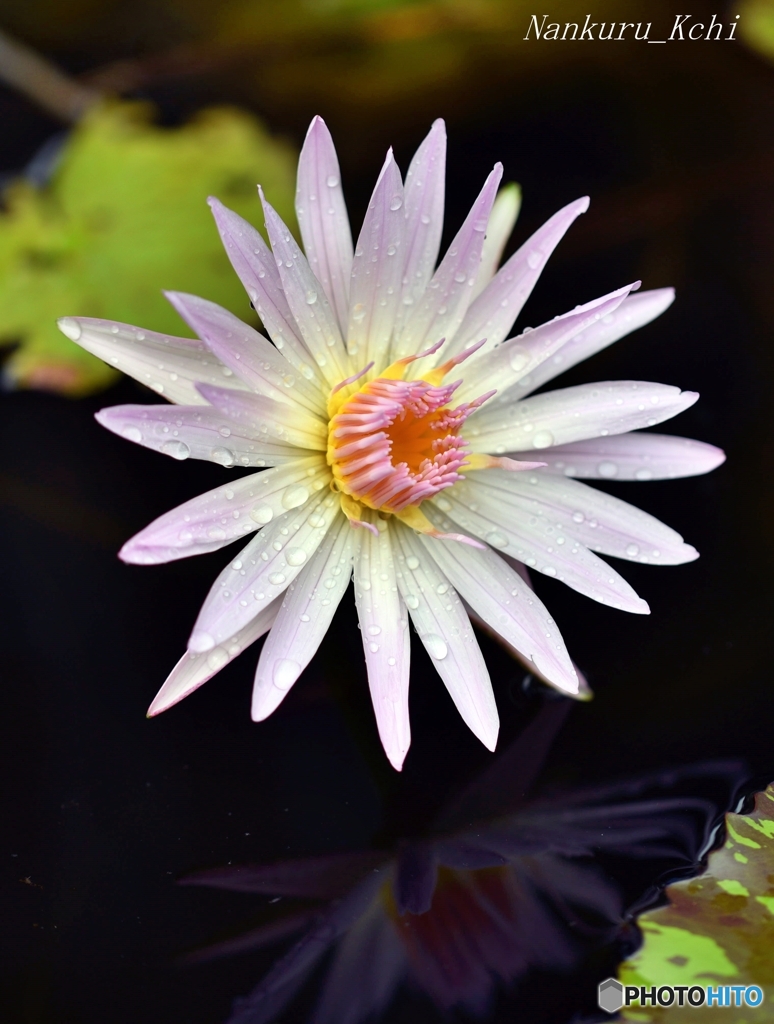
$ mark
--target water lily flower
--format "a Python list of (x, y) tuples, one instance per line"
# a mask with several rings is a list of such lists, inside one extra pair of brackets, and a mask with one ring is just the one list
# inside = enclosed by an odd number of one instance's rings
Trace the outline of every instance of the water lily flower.
[(704, 473), (723, 461), (720, 450), (696, 441), (636, 431), (667, 420), (692, 405), (698, 396), (668, 385), (630, 381), (589, 384), (532, 395), (551, 378), (660, 314), (674, 299), (671, 288), (639, 293), (630, 284), (515, 337), (508, 334), (551, 252), (589, 200), (582, 198), (559, 211), (495, 272), (517, 211), (512, 189), (497, 194), (503, 168), (497, 163), (438, 267), (444, 200), (445, 128), (439, 119), (418, 150), (404, 181), (389, 151), (354, 248), (333, 143), (323, 120), (314, 118), (302, 150), (298, 168), (297, 211), (304, 251), (261, 192), (271, 250), (256, 229), (212, 198), (210, 202), (226, 251), (272, 341), (207, 299), (175, 292), (166, 296), (200, 340), (178, 338), (103, 320), (69, 317), (59, 322), (64, 334), (165, 397), (172, 405), (125, 405), (100, 411), (98, 421), (113, 432), (176, 459), (192, 457), (261, 471), (228, 482), (159, 518), (122, 547), (123, 560), (145, 565), (208, 552), (253, 535), (216, 580), (201, 610), (184, 655), (149, 708), (153, 716), (184, 698), (266, 632), (253, 690), (252, 717), (262, 721), (278, 706), (318, 648), (352, 575), (375, 716), (387, 757), (399, 770), (409, 747), (409, 619), (468, 726), (490, 750), (497, 744), (498, 716), (489, 676), (471, 625), (469, 611), (524, 657), (541, 679), (575, 697), (583, 690), (556, 625), (517, 567), (529, 566), (608, 606), (645, 614), (649, 607), (597, 553), (654, 564), (678, 564), (698, 557), (677, 533), (634, 507), (581, 483), (579, 479), (647, 480)]
[[(182, 883), (264, 895), (289, 901), (270, 922), (187, 956), (191, 963), (269, 946), (295, 935), (297, 941), (275, 963), (249, 996), (236, 1000), (229, 1024), (266, 1024), (281, 1014), (326, 957), (322, 986), (311, 1019), (314, 1024), (361, 1024), (385, 1011), (405, 983), (429, 996), (443, 1012), (461, 1008), (478, 1017), (487, 1014), (498, 988), (509, 986), (532, 969), (567, 971), (592, 947), (610, 942), (626, 918), (619, 888), (595, 861), (599, 853), (678, 864), (683, 871), (696, 867), (715, 838), (718, 808), (711, 798), (668, 792), (682, 782), (711, 788), (729, 802), (745, 774), (743, 764), (717, 761), (610, 784), (554, 793), (551, 797), (527, 795), (570, 702), (550, 700), (505, 753), (443, 809), (426, 836), (400, 842), (393, 851), (360, 850), (265, 864), (232, 865), (197, 872), (182, 879)], [(653, 890), (643, 900), (653, 902)]]

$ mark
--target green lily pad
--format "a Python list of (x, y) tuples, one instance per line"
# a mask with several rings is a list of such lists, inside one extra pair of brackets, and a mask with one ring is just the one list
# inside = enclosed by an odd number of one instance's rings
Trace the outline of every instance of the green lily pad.
[(644, 939), (643, 947), (619, 967), (619, 980), (625, 985), (639, 986), (684, 985), (759, 985), (768, 998), (758, 1009), (706, 1007), (633, 1007), (623, 1011), (624, 1020), (666, 1022), (681, 1020), (763, 1024), (774, 1020), (774, 783), (756, 797), (754, 810), (748, 815), (726, 814), (727, 839), (723, 847), (710, 855), (706, 873), (667, 887), (668, 905), (641, 915), (638, 920)]
[(284, 218), (292, 225), (296, 155), (290, 146), (271, 137), (255, 118), (234, 108), (208, 108), (183, 127), (166, 128), (153, 124), (153, 107), (139, 103), (109, 102), (92, 109), (71, 133), (50, 183), (41, 188), (21, 179), (5, 190), (5, 211), (0, 214), (0, 344), (19, 344), (4, 365), (7, 377), (15, 386), (44, 388), (77, 397), (104, 388), (118, 376), (115, 371), (67, 339), (56, 329), (55, 320), (64, 314), (103, 317), (180, 335), (189, 333), (160, 293), (164, 288), (201, 294), (249, 320), (249, 302), (225, 255), (205, 198), (212, 193), (255, 225), (264, 223), (255, 183), (261, 182)]

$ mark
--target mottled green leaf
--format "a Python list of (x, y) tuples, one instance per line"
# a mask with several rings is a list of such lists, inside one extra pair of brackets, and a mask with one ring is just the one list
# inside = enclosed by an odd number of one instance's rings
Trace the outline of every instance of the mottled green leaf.
[(144, 104), (111, 102), (92, 110), (72, 132), (51, 181), (41, 189), (22, 179), (6, 190), (6, 210), (0, 214), (0, 344), (20, 343), (6, 363), (6, 375), (19, 386), (42, 387), (77, 396), (103, 388), (113, 380), (116, 372), (68, 340), (54, 327), (57, 316), (72, 315), (103, 317), (175, 334), (190, 334), (160, 293), (163, 288), (201, 294), (249, 320), (248, 301), (223, 251), (205, 198), (212, 193), (256, 225), (264, 223), (255, 183), (260, 182), (283, 216), (293, 224), (295, 156), (290, 147), (272, 138), (252, 116), (232, 108), (207, 109), (181, 128), (162, 128), (152, 123), (153, 109)]
[(753, 984), (761, 986), (767, 998), (760, 1008), (750, 1009), (708, 1007), (632, 1008), (623, 1012), (625, 1019), (656, 1022), (682, 1020), (765, 1024), (774, 1020), (774, 784), (756, 795), (755, 809), (748, 815), (726, 814), (727, 837), (723, 847), (710, 855), (706, 873), (667, 887), (668, 905), (640, 916), (638, 923), (643, 933), (643, 947), (620, 967), (619, 978), (626, 986)]

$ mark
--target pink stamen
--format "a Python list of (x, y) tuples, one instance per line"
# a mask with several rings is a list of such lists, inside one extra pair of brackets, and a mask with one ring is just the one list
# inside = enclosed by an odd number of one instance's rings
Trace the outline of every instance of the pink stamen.
[(357, 373), (343, 380), (332, 388), (331, 394), (334, 394), (344, 387), (356, 381), (370, 370), (374, 365), (374, 361), (372, 361)]

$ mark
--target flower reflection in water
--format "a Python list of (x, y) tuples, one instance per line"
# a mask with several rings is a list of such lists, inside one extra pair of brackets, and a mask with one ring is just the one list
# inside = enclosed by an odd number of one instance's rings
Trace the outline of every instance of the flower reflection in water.
[(237, 1000), (229, 1024), (260, 1024), (273, 1020), (296, 995), (325, 956), (328, 965), (312, 1024), (358, 1024), (384, 1011), (404, 981), (427, 994), (442, 1011), (460, 1007), (478, 1017), (486, 1015), (498, 988), (508, 986), (532, 968), (568, 970), (583, 954), (582, 940), (610, 941), (625, 918), (622, 894), (596, 860), (602, 854), (695, 866), (712, 843), (719, 808), (709, 799), (663, 794), (682, 781), (718, 784), (729, 803), (743, 775), (737, 762), (714, 762), (595, 788), (587, 787), (535, 799), (527, 795), (567, 711), (565, 701), (549, 701), (504, 755), (442, 811), (427, 837), (403, 841), (392, 851), (365, 850), (263, 865), (245, 865), (202, 871), (184, 878), (182, 883), (316, 901), (249, 933), (193, 954), (188, 961), (199, 961), (268, 945), (295, 934), (303, 936), (274, 965), (249, 997)]

